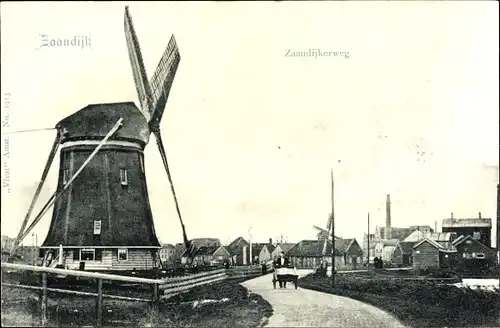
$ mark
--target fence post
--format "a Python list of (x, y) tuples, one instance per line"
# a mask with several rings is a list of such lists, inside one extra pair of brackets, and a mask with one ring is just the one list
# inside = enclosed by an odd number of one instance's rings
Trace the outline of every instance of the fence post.
[(47, 314), (48, 310), (47, 305), (47, 273), (43, 271), (42, 276), (42, 288), (41, 309), (41, 323), (42, 327), (44, 327), (48, 326), (48, 318)]
[(159, 315), (159, 284), (156, 283), (152, 285), (152, 298), (150, 312), (150, 322), (152, 327), (156, 326), (157, 319)]
[(97, 327), (101, 327), (102, 323), (102, 307), (103, 303), (102, 290), (102, 280), (101, 278), (97, 278), (97, 294), (98, 294), (96, 298), (96, 325)]

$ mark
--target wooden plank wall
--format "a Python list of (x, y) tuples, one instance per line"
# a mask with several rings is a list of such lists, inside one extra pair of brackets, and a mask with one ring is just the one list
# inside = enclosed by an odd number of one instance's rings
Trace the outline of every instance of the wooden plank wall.
[[(145, 270), (152, 269), (154, 265), (153, 257), (150, 250), (144, 249), (128, 249), (128, 259), (125, 261), (118, 261), (117, 253), (117, 249), (104, 249), (102, 252), (102, 261), (86, 261), (85, 268), (89, 270), (121, 270), (119, 271), (128, 270)], [(73, 252), (77, 252), (80, 250), (66, 250), (64, 264), (69, 269), (78, 270), (79, 268), (80, 261), (73, 260)]]

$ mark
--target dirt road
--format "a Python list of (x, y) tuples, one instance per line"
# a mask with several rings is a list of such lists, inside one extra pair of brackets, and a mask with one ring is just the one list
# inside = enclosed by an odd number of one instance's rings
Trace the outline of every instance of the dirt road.
[[(274, 313), (265, 327), (329, 327), (362, 328), (366, 327), (373, 328), (401, 328), (405, 327), (398, 320), (387, 313), (375, 307), (358, 301), (343, 297), (314, 291), (300, 288), (296, 290), (292, 283), (288, 283), (286, 289), (273, 289), (271, 273), (242, 283), (243, 286), (252, 292), (260, 295), (274, 307)], [(299, 270), (299, 274), (303, 276), (312, 271)]]

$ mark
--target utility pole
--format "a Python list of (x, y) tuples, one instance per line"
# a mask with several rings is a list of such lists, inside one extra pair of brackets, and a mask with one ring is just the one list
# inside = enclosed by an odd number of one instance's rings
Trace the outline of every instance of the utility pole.
[(331, 171), (331, 187), (332, 191), (331, 198), (332, 211), (331, 212), (332, 240), (332, 270), (331, 268), (332, 274), (332, 286), (334, 289), (335, 285), (335, 228), (334, 201), (334, 185), (333, 172), (333, 168)]
[(250, 226), (248, 231), (249, 233), (249, 257), (250, 257), (249, 261), (249, 265), (253, 265), (252, 242), (252, 231), (251, 233), (252, 227)]
[(368, 213), (367, 220), (367, 255), (367, 267), (369, 270), (370, 258), (370, 213)]
[(35, 234), (35, 250), (36, 252), (35, 257), (36, 261), (35, 259), (35, 265), (39, 264), (38, 263), (39, 252), (38, 245), (38, 236), (39, 235)]
[(35, 241), (34, 232), (32, 232), (32, 250), (31, 254), (32, 258), (32, 265), (36, 264), (35, 263), (35, 252), (36, 250), (35, 245)]

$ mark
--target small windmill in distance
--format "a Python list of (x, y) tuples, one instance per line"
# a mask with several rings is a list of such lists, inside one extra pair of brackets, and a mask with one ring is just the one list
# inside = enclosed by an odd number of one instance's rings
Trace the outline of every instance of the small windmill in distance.
[[(331, 241), (332, 223), (332, 216), (330, 213), (327, 221), (326, 228), (326, 229), (321, 228), (315, 225), (312, 226), (317, 230), (318, 230), (317, 236), (318, 240), (323, 242), (322, 255), (326, 255), (327, 244), (330, 239)], [(335, 236), (336, 239), (340, 239), (339, 237)]]

